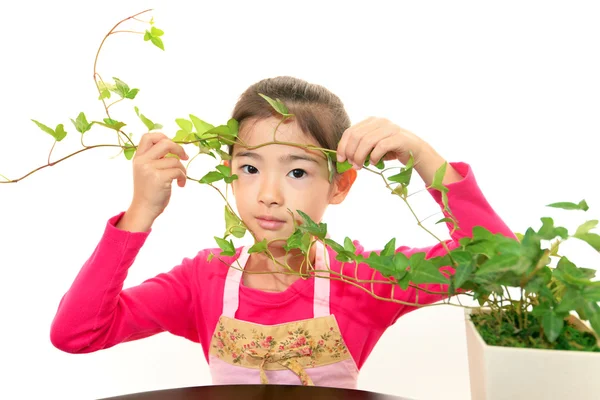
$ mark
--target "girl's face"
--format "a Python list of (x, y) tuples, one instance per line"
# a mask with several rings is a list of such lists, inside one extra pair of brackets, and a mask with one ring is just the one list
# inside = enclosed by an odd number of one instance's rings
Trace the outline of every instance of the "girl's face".
[[(354, 180), (351, 173), (330, 184), (326, 157), (322, 152), (278, 144), (270, 144), (259, 148), (250, 150), (238, 145), (234, 146), (231, 163), (232, 173), (239, 177), (232, 185), (238, 211), (243, 221), (258, 241), (278, 239), (285, 239), (293, 233), (294, 227), (292, 216), (287, 209), (291, 210), (298, 224), (302, 221), (296, 210), (301, 210), (317, 223), (321, 220), (328, 205), (340, 203), (344, 199)], [(239, 137), (246, 145), (251, 146), (272, 142), (274, 130), (280, 120), (272, 117), (267, 119), (246, 121), (240, 130)], [(279, 125), (275, 140), (303, 144), (310, 144), (321, 147), (314, 139), (303, 133), (293, 120)], [(283, 246), (285, 241), (273, 243), (277, 248)]]

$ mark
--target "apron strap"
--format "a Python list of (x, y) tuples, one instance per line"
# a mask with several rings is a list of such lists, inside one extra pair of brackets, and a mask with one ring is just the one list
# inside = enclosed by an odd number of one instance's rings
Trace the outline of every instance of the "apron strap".
[[(331, 275), (327, 272), (320, 272), (315, 273), (314, 284), (314, 301), (313, 308), (314, 318), (328, 316), (331, 314), (330, 309), (330, 286), (331, 280), (327, 278)], [(320, 270), (329, 270), (329, 255), (326, 249), (320, 241), (316, 241), (316, 246), (315, 269)]]
[[(239, 291), (242, 280), (243, 274), (238, 268), (244, 268), (248, 260), (249, 256), (248, 251), (249, 247), (246, 246), (241, 249), (240, 255), (235, 263), (237, 268), (230, 267), (228, 271), (224, 287), (223, 300), (223, 311), (222, 315), (234, 319), (239, 305)], [(323, 272), (315, 273), (314, 284), (314, 301), (313, 308), (314, 318), (316, 318), (330, 315), (330, 306), (329, 302), (330, 292), (330, 284), (329, 273)], [(316, 242), (316, 248), (315, 269), (321, 270), (325, 270), (329, 268), (329, 255), (326, 249), (321, 242)]]
[(249, 247), (243, 247), (237, 261), (234, 262), (237, 268), (231, 267), (229, 267), (224, 287), (223, 302), (223, 316), (225, 316), (233, 319), (238, 308), (239, 302), (239, 292), (241, 281), (242, 281), (243, 271), (239, 270), (238, 268), (244, 268), (249, 257), (248, 251)]

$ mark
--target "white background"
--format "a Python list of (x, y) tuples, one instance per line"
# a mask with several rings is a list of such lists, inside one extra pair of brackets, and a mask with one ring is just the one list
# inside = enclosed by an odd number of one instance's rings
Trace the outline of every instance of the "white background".
[[(92, 63), (100, 40), (117, 21), (147, 8), (154, 8), (156, 26), (164, 30), (165, 53), (134, 35), (122, 34), (108, 38), (98, 68), (105, 80), (115, 76), (140, 89), (137, 99), (114, 106), (114, 116), (128, 122), (136, 144), (145, 128), (132, 112), (134, 104), (174, 136), (174, 119), (192, 113), (216, 125), (226, 122), (239, 95), (254, 81), (278, 75), (292, 75), (326, 86), (343, 99), (354, 124), (371, 115), (386, 117), (426, 139), (448, 160), (469, 162), (488, 200), (514, 231), (523, 231), (547, 214), (572, 229), (585, 220), (600, 217), (598, 142), (600, 94), (600, 13), (595, 2), (513, 1), (328, 2), (324, 1), (185, 2), (131, 1), (74, 2), (6, 1), (0, 7), (2, 42), (0, 64), (2, 94), (0, 142), (0, 173), (14, 180), (46, 162), (53, 139), (30, 122), (31, 117), (54, 127), (63, 122), (70, 135), (54, 149), (53, 160), (80, 149), (79, 135), (68, 120), (84, 110), (91, 120), (104, 117), (92, 78)], [(88, 399), (162, 388), (211, 384), (200, 346), (166, 333), (85, 356), (65, 354), (51, 346), (48, 331), (59, 301), (98, 242), (108, 218), (127, 208), (132, 194), (131, 165), (112, 148), (89, 151), (34, 174), (17, 184), (0, 184), (0, 398), (33, 398)], [(385, 334), (361, 372), (359, 388), (421, 399), (464, 399), (469, 397), (468, 369), (462, 310), (451, 307), (431, 307), (407, 315)], [(175, 186), (170, 206), (155, 224), (125, 283), (129, 287), (172, 267), (203, 248), (214, 246), (212, 238), (223, 230), (222, 202), (211, 188), (188, 183), (184, 190)], [(334, 238), (348, 236), (361, 240), (367, 248), (379, 248), (395, 235), (399, 244), (420, 246), (434, 243), (418, 229), (402, 202), (387, 194), (376, 177), (363, 171), (345, 204), (330, 208), (325, 217)], [(581, 243), (571, 243), (572, 259), (582, 266), (598, 268), (600, 256)], [(554, 211), (543, 206), (554, 201), (578, 201), (585, 198), (591, 207), (589, 213)], [(117, 143), (114, 133), (96, 127), (85, 135), (86, 144)], [(435, 205), (425, 192), (412, 198), (421, 217), (436, 211)], [(198, 178), (211, 164), (196, 163), (188, 172)]]

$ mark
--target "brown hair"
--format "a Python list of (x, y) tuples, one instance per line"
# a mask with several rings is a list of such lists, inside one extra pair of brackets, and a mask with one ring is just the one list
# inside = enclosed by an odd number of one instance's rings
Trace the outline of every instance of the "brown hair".
[[(281, 117), (259, 93), (263, 94), (273, 99), (279, 99), (287, 106), (294, 119), (302, 131), (316, 140), (321, 147), (333, 150), (336, 149), (344, 131), (350, 127), (350, 119), (339, 97), (321, 85), (313, 84), (301, 79), (288, 76), (282, 76), (262, 80), (252, 85), (241, 95), (234, 108), (232, 118), (236, 119), (241, 126), (244, 121), (253, 118), (263, 119), (273, 116), (277, 118)], [(232, 145), (228, 151), (232, 153)]]

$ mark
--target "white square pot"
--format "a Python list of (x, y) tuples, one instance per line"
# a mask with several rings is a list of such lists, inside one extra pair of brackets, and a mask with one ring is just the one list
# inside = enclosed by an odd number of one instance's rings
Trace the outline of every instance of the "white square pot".
[(471, 310), (465, 308), (465, 315), (471, 394), (472, 400), (516, 400), (520, 399), (567, 400), (600, 400), (600, 353), (595, 353), (575, 351), (516, 348), (487, 345), (470, 319)]

